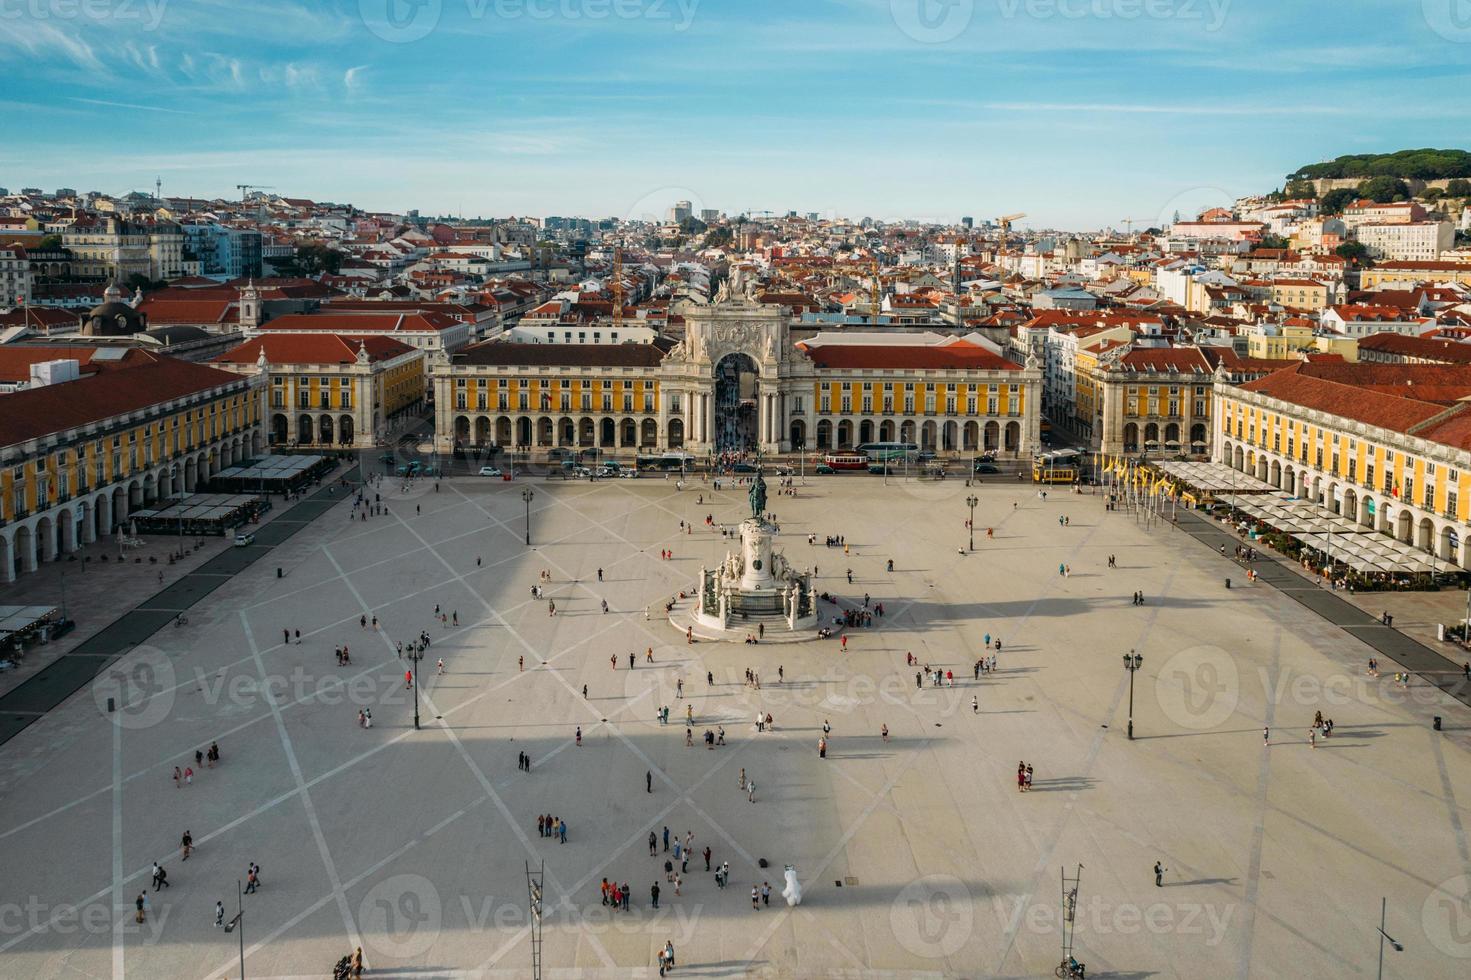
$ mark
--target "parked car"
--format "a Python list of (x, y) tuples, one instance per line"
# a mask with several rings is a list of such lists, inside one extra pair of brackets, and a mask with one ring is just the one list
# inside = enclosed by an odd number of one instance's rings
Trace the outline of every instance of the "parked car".
[(482, 477), (502, 477), (503, 473), (499, 468), (491, 466), (486, 466), (479, 469), (479, 475)]
[(246, 531), (236, 532), (234, 540), (234, 546), (239, 547), (246, 547), (254, 544), (256, 537), (254, 532)]
[(397, 457), (391, 452), (386, 452), (379, 457), (379, 460), (386, 463), (394, 463)]
[(420, 462), (416, 460), (399, 466), (397, 471), (398, 475), (405, 476), (415, 476), (419, 474), (421, 467)]
[(993, 465), (986, 463), (979, 463), (974, 466), (974, 473), (978, 475), (989, 475), (998, 474), (1001, 472), (999, 468)]
[(836, 472), (834, 468), (826, 463), (820, 463), (814, 468), (817, 475), (828, 475), (833, 474)]
[(754, 464), (743, 462), (738, 462), (732, 466), (732, 471), (736, 473), (755, 473), (757, 468)]

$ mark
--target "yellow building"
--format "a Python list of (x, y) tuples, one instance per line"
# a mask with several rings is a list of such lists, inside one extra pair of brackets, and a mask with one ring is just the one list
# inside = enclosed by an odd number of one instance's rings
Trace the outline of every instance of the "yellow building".
[(357, 336), (333, 333), (266, 333), (235, 348), (211, 362), (222, 369), (249, 376), (261, 376), (266, 394), (266, 429), (271, 446), (368, 447), (384, 441), (392, 421), (420, 407), (426, 392), (425, 351), (382, 335)]
[(1315, 311), (1323, 309), (1328, 305), (1330, 298), (1330, 289), (1326, 284), (1308, 279), (1278, 279), (1271, 282), (1271, 299), (1273, 303), (1294, 309)]
[(647, 344), (535, 344), (493, 341), (468, 348), (434, 370), (437, 443), (442, 451), (473, 445), (526, 451), (572, 448), (620, 452), (683, 450), (698, 455), (760, 450), (767, 453), (852, 450), (871, 442), (903, 442), (922, 450), (952, 454), (988, 450), (1025, 456), (1038, 442), (1040, 370), (1013, 363), (988, 346), (932, 336), (910, 342), (888, 335), (824, 334), (793, 344), (788, 315), (781, 307), (737, 302), (689, 310), (682, 343), (663, 338)]
[(1376, 290), (1389, 284), (1406, 282), (1419, 283), (1445, 283), (1454, 282), (1471, 286), (1471, 263), (1442, 261), (1384, 261), (1360, 272), (1360, 290)]
[(16, 576), (107, 535), (124, 523), (130, 511), (160, 498), (188, 492), (220, 470), (263, 450), (259, 395), (247, 379), (203, 365), (164, 357), (0, 395), (0, 581), (13, 582)]
[(1216, 440), (1212, 458), (1315, 502), (1369, 529), (1374, 529), (1464, 568), (1471, 566), (1466, 540), (1471, 509), (1471, 402), (1471, 368), (1455, 365), (1300, 362), (1239, 387), (1219, 386), (1216, 390)]
[(1273, 360), (1296, 359), (1301, 351), (1314, 349), (1314, 328), (1310, 324), (1289, 322), (1282, 324), (1263, 323), (1255, 325), (1248, 334), (1248, 355), (1253, 358)]

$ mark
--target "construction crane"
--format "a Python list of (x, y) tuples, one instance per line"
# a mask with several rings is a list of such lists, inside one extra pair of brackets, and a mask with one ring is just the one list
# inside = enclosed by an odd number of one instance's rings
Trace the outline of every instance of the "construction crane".
[(621, 330), (623, 319), (622, 249), (620, 245), (615, 247), (613, 261), (612, 285), (613, 305), (613, 330), (616, 332)]
[(274, 189), (274, 185), (260, 185), (238, 184), (236, 186), (241, 195), (241, 202), (245, 203), (249, 192), (253, 190)]
[(1150, 221), (1152, 219), (1121, 219), (1122, 223), (1124, 223), (1126, 227), (1126, 234), (1132, 234), (1132, 226), (1136, 223), (1144, 224)]
[(1009, 234), (1013, 222), (1026, 217), (1026, 213), (1015, 213), (996, 219), (1003, 235)]

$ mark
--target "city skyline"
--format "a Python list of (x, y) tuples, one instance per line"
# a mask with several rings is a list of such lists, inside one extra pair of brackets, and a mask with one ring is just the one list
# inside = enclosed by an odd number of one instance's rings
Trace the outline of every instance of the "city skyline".
[(768, 2), (718, 6), (710, 0), (370, 0), (314, 4), (257, 3), (248, 11), (213, 2), (98, 3), (74, 9), (56, 0), (25, 0), (0, 10), (0, 56), (12, 70), (4, 106), (21, 138), (0, 149), (0, 184), (150, 191), (161, 177), (165, 194), (232, 197), (236, 183), (262, 184), (288, 196), (347, 201), (365, 209), (449, 214), (659, 218), (678, 199), (733, 215), (750, 210), (949, 223), (1025, 210), (1024, 226), (1087, 229), (1152, 221), (1273, 189), (1296, 166), (1343, 154), (1443, 144), (1468, 113), (1445, 95), (1466, 82), (1471, 31), (1450, 0), (1427, 0), (1391, 11), (1366, 3), (1336, 3), (1332, 17), (1243, 0), (842, 0), (799, 10)]

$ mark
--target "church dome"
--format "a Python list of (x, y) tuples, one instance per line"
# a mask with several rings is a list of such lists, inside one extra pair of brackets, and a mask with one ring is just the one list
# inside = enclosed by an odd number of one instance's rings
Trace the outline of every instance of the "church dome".
[(104, 291), (104, 302), (91, 310), (82, 318), (81, 329), (83, 334), (91, 336), (127, 336), (147, 329), (147, 316), (121, 300), (122, 292), (114, 283)]

